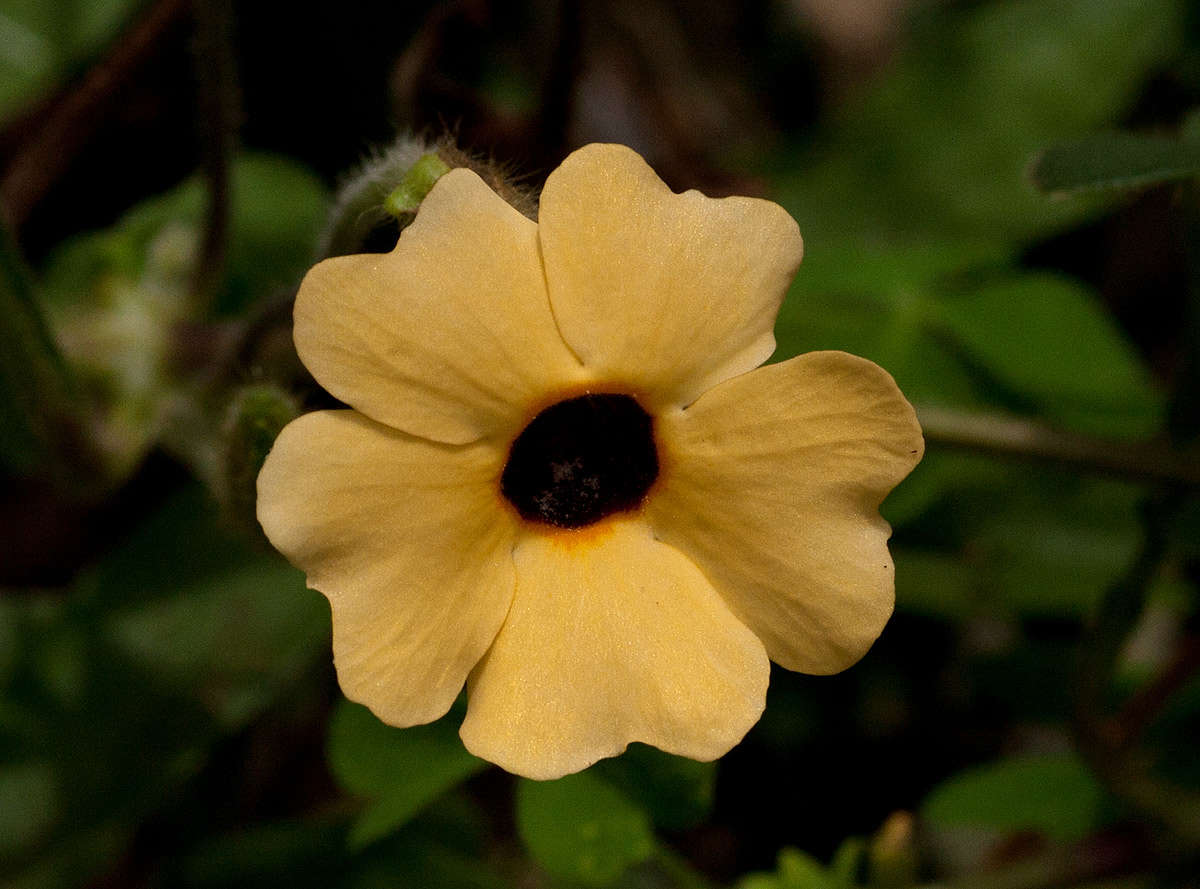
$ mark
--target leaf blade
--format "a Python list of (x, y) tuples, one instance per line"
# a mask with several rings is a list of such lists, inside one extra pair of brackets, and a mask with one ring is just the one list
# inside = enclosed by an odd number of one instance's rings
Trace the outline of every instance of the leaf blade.
[(1200, 145), (1184, 141), (1155, 136), (1114, 132), (1095, 134), (1079, 139), (1054, 144), (1036, 155), (1028, 170), (1029, 179), (1038, 190), (1053, 198), (1063, 198), (1080, 192), (1130, 189), (1200, 176)]

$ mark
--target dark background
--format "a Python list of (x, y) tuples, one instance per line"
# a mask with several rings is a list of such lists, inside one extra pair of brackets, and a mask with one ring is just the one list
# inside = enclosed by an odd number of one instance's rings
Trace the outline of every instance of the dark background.
[[(467, 768), (421, 797), (406, 741), (341, 702), (328, 658), (328, 606), (262, 541), (252, 520), (253, 463), (291, 408), (328, 403), (290, 353), (287, 300), (315, 251), (333, 191), (363, 158), (398, 135), (451, 139), (534, 189), (571, 149), (594, 140), (629, 143), (675, 188), (772, 197), (799, 220), (808, 255), (779, 321), (780, 359), (814, 348), (844, 348), (882, 363), (923, 413), (930, 455), (884, 507), (895, 528), (898, 612), (869, 656), (842, 676), (814, 678), (775, 670), (764, 720), (718, 766), (696, 766), (643, 749), (588, 772), (620, 796), (638, 830), (598, 818), (598, 854), (618, 885), (774, 887), (952, 885), (994, 887), (1195, 885), (1200, 790), (1197, 589), (1199, 578), (1196, 195), (1185, 174), (1051, 197), (1036, 189), (1030, 166), (1041, 149), (1117, 129), (1185, 145), (1200, 92), (1200, 13), (1175, 0), (1044, 0), (705, 2), (212, 3), (4, 1), (0, 17), (0, 203), (5, 217), (9, 328), (0, 540), (0, 880), (11, 886), (570, 886), (590, 882), (568, 825), (614, 809), (585, 784), (550, 799), (495, 769)], [(423, 742), (444, 753), (456, 774), (453, 724)], [(148, 378), (130, 372), (131, 355), (153, 355)], [(64, 396), (41, 363), (66, 365)], [(1084, 146), (1078, 167), (1114, 153)], [(266, 384), (272, 410), (252, 412)], [(653, 827), (653, 852), (636, 838)]]

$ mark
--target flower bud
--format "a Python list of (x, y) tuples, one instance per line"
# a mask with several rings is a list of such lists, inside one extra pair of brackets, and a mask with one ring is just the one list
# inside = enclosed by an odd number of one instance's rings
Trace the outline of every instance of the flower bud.
[(321, 241), (320, 253), (323, 257), (389, 251), (394, 247), (400, 231), (414, 218), (421, 202), (440, 176), (456, 167), (466, 167), (477, 173), (493, 190), (518, 211), (531, 218), (536, 215), (536, 202), (533, 192), (514, 183), (508, 170), (495, 162), (464, 152), (447, 139), (431, 142), (403, 136), (386, 149), (369, 158), (345, 180), (338, 192), (327, 229)]
[(275, 384), (261, 383), (246, 386), (236, 393), (229, 407), (225, 422), (222, 461), (222, 493), (228, 513), (235, 522), (255, 529), (256, 478), (279, 432), (299, 414), (299, 405), (293, 396)]
[(870, 876), (870, 885), (875, 889), (904, 889), (915, 884), (917, 864), (913, 838), (914, 817), (906, 811), (897, 811), (890, 814), (871, 841), (868, 849)]

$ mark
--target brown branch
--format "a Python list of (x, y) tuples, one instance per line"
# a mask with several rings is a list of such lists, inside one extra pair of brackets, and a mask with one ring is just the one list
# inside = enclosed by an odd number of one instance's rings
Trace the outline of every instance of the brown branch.
[(117, 100), (120, 89), (153, 54), (166, 34), (181, 21), (188, 7), (187, 0), (160, 0), (124, 37), (101, 62), (88, 71), (79, 84), (51, 106), (40, 126), (16, 151), (0, 179), (0, 210), (11, 230), (17, 231), (33, 209), (70, 164), (108, 114)]
[(1200, 452), (1179, 450), (1159, 443), (1134, 443), (1101, 439), (1060, 431), (1030, 420), (992, 414), (970, 413), (930, 406), (918, 406), (917, 413), (928, 443), (994, 455), (1037, 460), (1095, 472), (1152, 481), (1163, 481), (1200, 487)]
[(1169, 526), (1177, 514), (1183, 498), (1178, 489), (1159, 491), (1148, 499), (1144, 512), (1144, 537), (1141, 551), (1125, 575), (1107, 589), (1083, 644), (1075, 691), (1073, 727), (1078, 749), (1093, 771), (1116, 796), (1188, 845), (1200, 844), (1200, 794), (1164, 780), (1153, 771), (1151, 763), (1121, 737), (1104, 704), (1116, 674), (1120, 652), (1144, 608), (1150, 584), (1168, 550)]
[(1135, 742), (1163, 709), (1173, 695), (1185, 685), (1200, 669), (1200, 637), (1189, 638), (1161, 674), (1131, 697), (1112, 722), (1111, 729), (1114, 744), (1120, 748), (1127, 748)]
[(192, 284), (192, 292), (195, 317), (203, 317), (223, 279), (226, 261), (230, 212), (230, 176), (240, 119), (240, 102), (236, 82), (236, 66), (232, 43), (232, 3), (228, 0), (198, 0), (192, 4), (195, 22), (194, 65), (196, 73), (199, 112), (198, 125), (203, 172), (207, 186), (207, 203), (203, 234)]

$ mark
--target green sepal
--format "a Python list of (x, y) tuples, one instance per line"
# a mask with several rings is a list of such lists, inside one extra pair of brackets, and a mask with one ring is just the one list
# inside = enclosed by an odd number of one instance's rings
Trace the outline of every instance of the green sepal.
[(398, 219), (402, 219), (415, 212), (439, 178), (451, 169), (436, 153), (430, 152), (421, 156), (409, 169), (400, 182), (390, 193), (384, 201), (384, 209), (391, 215)]

